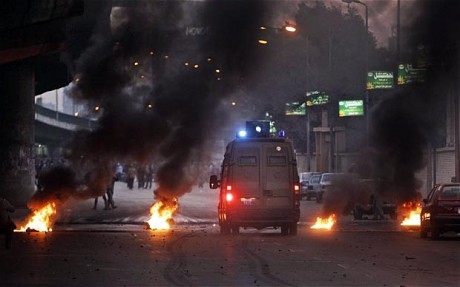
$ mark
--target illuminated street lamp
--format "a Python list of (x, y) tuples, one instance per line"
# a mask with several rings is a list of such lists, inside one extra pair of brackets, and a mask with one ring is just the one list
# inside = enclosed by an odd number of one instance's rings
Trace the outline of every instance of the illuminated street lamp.
[(286, 22), (286, 26), (285, 24), (284, 28), (286, 31), (291, 33), (296, 32), (297, 28), (296, 30), (296, 27), (288, 22)]
[[(283, 25), (280, 29), (279, 27), (261, 26), (258, 28), (261, 30), (273, 30), (278, 32), (281, 31), (285, 31), (289, 33), (293, 33), (297, 30), (295, 25), (291, 24), (287, 21), (286, 20), (284, 27)], [(265, 39), (258, 39), (258, 43), (264, 45), (268, 44), (268, 41)]]

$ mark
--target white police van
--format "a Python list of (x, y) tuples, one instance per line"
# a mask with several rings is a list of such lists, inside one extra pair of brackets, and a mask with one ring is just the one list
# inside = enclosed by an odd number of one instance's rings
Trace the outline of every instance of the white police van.
[(219, 180), (217, 175), (212, 175), (210, 179), (210, 189), (220, 188), (218, 211), (220, 230), (222, 234), (239, 233), (240, 227), (246, 228), (250, 227), (260, 229), (268, 227), (280, 228), (282, 234), (297, 234), (297, 225), (300, 215), (300, 187), (295, 155), (291, 141), (284, 137), (271, 137), (269, 131), (269, 121), (253, 121), (246, 124), (246, 136), (242, 135), (228, 144), (226, 149)]

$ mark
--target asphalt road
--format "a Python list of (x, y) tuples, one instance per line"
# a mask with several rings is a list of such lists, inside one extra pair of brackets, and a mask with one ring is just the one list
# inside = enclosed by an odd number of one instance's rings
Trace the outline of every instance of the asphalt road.
[[(282, 236), (279, 230), (243, 230), (237, 236), (221, 236), (216, 221), (217, 192), (205, 189), (201, 191), (197, 189), (180, 199), (180, 212), (175, 218), (176, 223), (171, 231), (148, 231), (142, 223), (148, 218), (148, 209), (153, 201), (151, 190), (127, 190), (121, 183), (117, 183), (115, 194), (117, 209), (112, 210), (92, 209), (93, 201), (74, 202), (61, 211), (58, 221), (49, 233), (15, 233), (12, 248), (8, 250), (0, 249), (0, 286), (225, 286), (460, 286), (460, 237), (453, 235), (437, 241), (420, 239), (416, 230), (400, 228), (398, 222), (390, 220), (380, 221), (363, 220), (355, 222), (351, 216), (341, 217), (332, 231), (313, 230), (309, 228), (322, 207), (314, 202), (302, 201), (302, 214), (298, 236)], [(19, 221), (24, 212), (18, 211), (15, 218)]]

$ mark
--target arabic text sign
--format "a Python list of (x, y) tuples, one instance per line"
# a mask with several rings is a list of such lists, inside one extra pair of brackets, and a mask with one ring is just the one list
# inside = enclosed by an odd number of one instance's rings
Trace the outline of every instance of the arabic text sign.
[(411, 64), (400, 64), (398, 67), (398, 85), (409, 84), (409, 83), (418, 82), (423, 82), (425, 81), (426, 73), (426, 69), (419, 69), (413, 68)]
[(354, 116), (359, 116), (364, 115), (364, 109), (363, 100), (349, 100), (345, 101), (339, 101), (339, 117)]
[(394, 79), (393, 72), (383, 71), (369, 71), (368, 74), (367, 88), (368, 90), (375, 89), (389, 89), (394, 87)]
[(329, 103), (329, 94), (328, 96), (325, 92), (315, 91), (311, 91), (313, 92), (308, 92), (306, 93), (307, 99), (307, 103), (306, 101), (307, 106), (322, 105)]
[(285, 115), (306, 115), (306, 103), (304, 102), (291, 102), (285, 104)]

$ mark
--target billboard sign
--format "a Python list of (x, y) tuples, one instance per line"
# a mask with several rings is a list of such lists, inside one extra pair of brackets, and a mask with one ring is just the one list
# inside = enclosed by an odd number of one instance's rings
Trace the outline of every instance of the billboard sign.
[(324, 92), (316, 91), (311, 91), (313, 92), (308, 92), (306, 93), (307, 99), (307, 103), (306, 101), (307, 106), (311, 106), (328, 104), (329, 102), (329, 95)]
[(359, 116), (364, 115), (364, 109), (363, 100), (348, 100), (344, 101), (339, 101), (339, 117), (354, 116)]
[(394, 79), (393, 72), (387, 71), (372, 71), (368, 72), (367, 88), (368, 90), (377, 89), (390, 89), (394, 87)]
[(285, 115), (306, 115), (306, 103), (297, 101), (298, 102), (290, 102), (285, 104)]
[(424, 82), (426, 78), (426, 69), (422, 68), (416, 69), (418, 68), (413, 68), (411, 64), (400, 64), (398, 67), (398, 85), (402, 85), (417, 82)]

